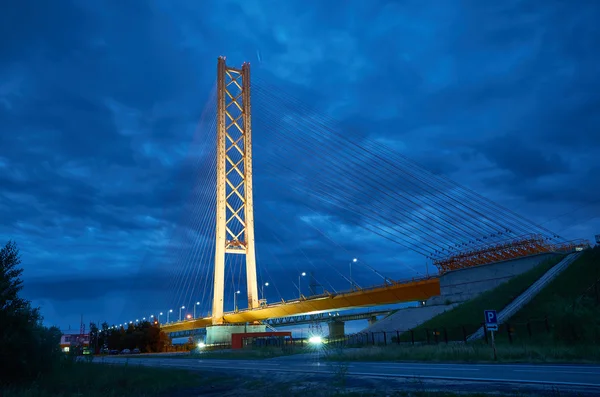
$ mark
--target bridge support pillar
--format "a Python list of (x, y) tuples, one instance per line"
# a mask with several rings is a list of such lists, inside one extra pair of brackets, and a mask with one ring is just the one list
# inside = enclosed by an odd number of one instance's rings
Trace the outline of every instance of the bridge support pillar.
[(329, 333), (329, 338), (343, 338), (345, 335), (345, 322), (337, 320), (335, 320), (328, 323)]
[(207, 345), (224, 344), (231, 344), (232, 340), (232, 334), (239, 333), (266, 332), (266, 326), (264, 325), (238, 324), (233, 325), (218, 325), (208, 326), (206, 329), (206, 338), (205, 342)]
[(369, 326), (370, 326), (376, 323), (377, 322), (377, 318), (376, 316), (372, 316), (372, 317), (368, 319), (368, 322)]

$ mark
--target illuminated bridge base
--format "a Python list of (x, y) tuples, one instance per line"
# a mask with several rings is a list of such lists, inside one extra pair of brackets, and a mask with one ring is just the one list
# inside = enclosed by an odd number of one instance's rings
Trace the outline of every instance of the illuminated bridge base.
[(220, 325), (208, 326), (206, 329), (206, 338), (205, 342), (207, 345), (222, 344), (230, 344), (232, 341), (232, 334), (237, 333), (253, 333), (266, 332), (266, 325), (236, 324), (234, 325)]

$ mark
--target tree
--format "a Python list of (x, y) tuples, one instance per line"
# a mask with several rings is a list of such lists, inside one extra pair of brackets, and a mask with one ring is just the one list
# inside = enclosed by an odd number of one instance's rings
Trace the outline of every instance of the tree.
[(89, 327), (90, 327), (89, 336), (89, 344), (90, 350), (94, 353), (96, 353), (99, 347), (99, 335), (100, 333), (98, 327), (95, 322), (90, 322)]
[(9, 241), (0, 251), (0, 360), (3, 364), (3, 371), (0, 371), (0, 383), (14, 382), (34, 378), (42, 372), (49, 370), (61, 359), (60, 344), (61, 331), (55, 327), (47, 328), (42, 325), (42, 319), (38, 308), (32, 308), (30, 302), (18, 296), (23, 286), (20, 254), (15, 242)]
[(145, 321), (137, 324), (129, 324), (126, 331), (122, 326), (118, 329), (107, 329), (102, 331), (100, 337), (105, 339), (109, 349), (114, 349), (118, 350), (139, 348), (143, 352), (160, 352), (164, 350), (166, 346), (170, 344), (170, 338), (161, 330), (159, 325)]

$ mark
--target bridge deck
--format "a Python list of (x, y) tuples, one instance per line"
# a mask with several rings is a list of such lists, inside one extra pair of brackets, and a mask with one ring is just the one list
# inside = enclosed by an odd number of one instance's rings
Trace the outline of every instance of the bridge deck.
[[(251, 310), (244, 310), (236, 312), (229, 312), (224, 314), (225, 323), (231, 324), (253, 322), (275, 318), (314, 313), (333, 310), (337, 310), (423, 300), (440, 295), (440, 284), (437, 276), (408, 282), (390, 284), (336, 294), (330, 294), (315, 296), (300, 300), (284, 301), (280, 303), (272, 304)], [(161, 325), (162, 330), (169, 333), (202, 328), (212, 324), (212, 317), (198, 319)]]

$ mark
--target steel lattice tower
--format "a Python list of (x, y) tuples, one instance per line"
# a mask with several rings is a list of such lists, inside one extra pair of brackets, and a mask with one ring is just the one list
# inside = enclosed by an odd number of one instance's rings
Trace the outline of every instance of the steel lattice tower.
[(255, 308), (259, 307), (256, 268), (254, 232), (252, 173), (251, 111), (250, 100), (250, 64), (244, 63), (241, 69), (228, 67), (224, 57), (219, 57), (217, 69), (217, 182), (216, 237), (212, 324), (223, 324), (225, 260), (226, 254), (245, 254), (248, 298), (248, 308)]

